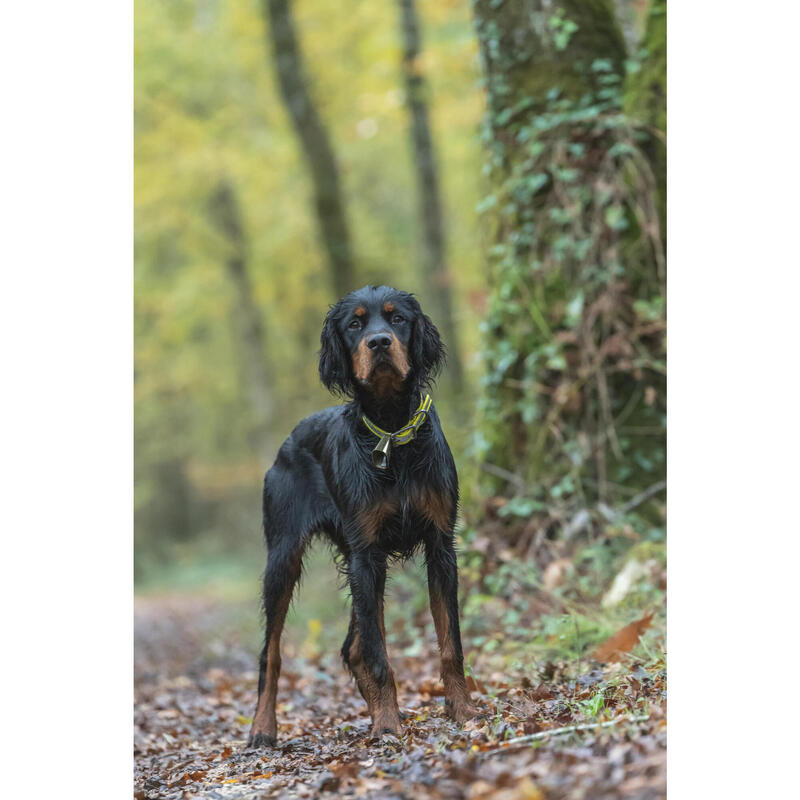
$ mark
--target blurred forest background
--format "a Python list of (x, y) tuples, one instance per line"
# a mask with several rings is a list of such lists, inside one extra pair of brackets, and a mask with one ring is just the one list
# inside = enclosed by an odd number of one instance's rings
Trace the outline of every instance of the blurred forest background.
[[(259, 511), (262, 478), (283, 439), (303, 416), (334, 402), (318, 383), (316, 355), (324, 312), (342, 294), (370, 282), (414, 291), (443, 334), (451, 357), (433, 395), (460, 471), (463, 495), (459, 536), (466, 649), (521, 660), (579, 658), (625, 623), (647, 620), (633, 652), (644, 663), (663, 663), (665, 571), (665, 409), (666, 4), (657, 0), (403, 0), (372, 4), (353, 0), (135, 0), (135, 580), (141, 596), (193, 591), (247, 604), (254, 613), (238, 617), (255, 652), (259, 645), (257, 599), (264, 554)], [(346, 627), (345, 598), (325, 551), (314, 557), (284, 636), (290, 653), (338, 645)], [(415, 653), (415, 628), (432, 640), (422, 573), (411, 564), (399, 573), (391, 589), (408, 602), (386, 605), (397, 621), (389, 640)]]

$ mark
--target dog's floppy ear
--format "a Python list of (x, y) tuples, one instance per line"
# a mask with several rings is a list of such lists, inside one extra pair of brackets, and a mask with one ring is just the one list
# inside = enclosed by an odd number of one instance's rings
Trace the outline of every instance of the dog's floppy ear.
[(336, 324), (340, 303), (330, 308), (326, 317), (321, 334), (321, 347), (319, 353), (319, 373), (321, 381), (330, 392), (348, 394), (352, 391), (349, 360)]
[(415, 365), (421, 383), (425, 384), (436, 376), (445, 362), (446, 357), (445, 348), (441, 340), (438, 330), (428, 316), (424, 314), (417, 303), (417, 309), (413, 338), (413, 349)]

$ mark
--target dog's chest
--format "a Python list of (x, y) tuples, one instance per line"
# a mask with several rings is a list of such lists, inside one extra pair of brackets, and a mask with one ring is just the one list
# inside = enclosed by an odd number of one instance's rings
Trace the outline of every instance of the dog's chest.
[(386, 546), (390, 549), (406, 549), (409, 539), (417, 539), (425, 528), (432, 526), (439, 531), (446, 531), (451, 527), (452, 507), (452, 500), (444, 490), (417, 486), (412, 486), (405, 492), (389, 490), (379, 495), (360, 515), (362, 534), (367, 541)]

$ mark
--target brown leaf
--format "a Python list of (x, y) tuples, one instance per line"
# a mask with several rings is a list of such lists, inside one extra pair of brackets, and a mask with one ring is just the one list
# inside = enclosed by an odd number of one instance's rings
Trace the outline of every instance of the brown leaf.
[(620, 661), (623, 654), (628, 652), (635, 646), (643, 632), (650, 626), (654, 614), (650, 613), (626, 626), (621, 629), (592, 651), (591, 657), (597, 661), (602, 662)]
[(543, 683), (536, 686), (529, 694), (530, 698), (535, 701), (542, 701), (554, 699), (556, 697), (556, 693), (551, 687), (544, 683)]
[(351, 760), (353, 761), (339, 762), (330, 762), (327, 767), (337, 779), (346, 778), (355, 778), (360, 774), (361, 766), (357, 760)]
[(423, 678), (420, 682), (417, 689), (418, 693), (427, 694), (431, 696), (443, 696), (445, 695), (443, 684), (438, 680), (430, 678)]
[(196, 782), (202, 780), (207, 774), (208, 770), (196, 770), (198, 771), (186, 772), (173, 784), (170, 784), (170, 787), (177, 785), (185, 785), (192, 782)]
[(539, 732), (544, 729), (540, 721), (532, 717), (524, 722), (523, 726), (523, 730), (525, 734), (531, 734)]

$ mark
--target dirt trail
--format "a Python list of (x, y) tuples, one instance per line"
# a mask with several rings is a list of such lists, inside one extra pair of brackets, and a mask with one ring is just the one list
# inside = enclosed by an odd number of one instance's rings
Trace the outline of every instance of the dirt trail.
[[(415, 658), (392, 655), (404, 728), (402, 740), (370, 741), (365, 705), (334, 653), (312, 659), (285, 657), (279, 692), (279, 745), (274, 750), (248, 750), (245, 745), (256, 693), (255, 653), (243, 641), (234, 620), (247, 610), (201, 598), (137, 599), (135, 625), (135, 798), (238, 798), (350, 796), (372, 798), (548, 798), (639, 798), (649, 800), (665, 797), (666, 704), (663, 673), (620, 667), (604, 672), (596, 670), (567, 681), (556, 672), (544, 683), (534, 676), (515, 673), (477, 684), (473, 697), (487, 717), (458, 727), (444, 717), (436, 657), (427, 644)], [(613, 724), (508, 746), (509, 739), (555, 729), (608, 722)], [(645, 722), (627, 722), (630, 716), (648, 717)]]

